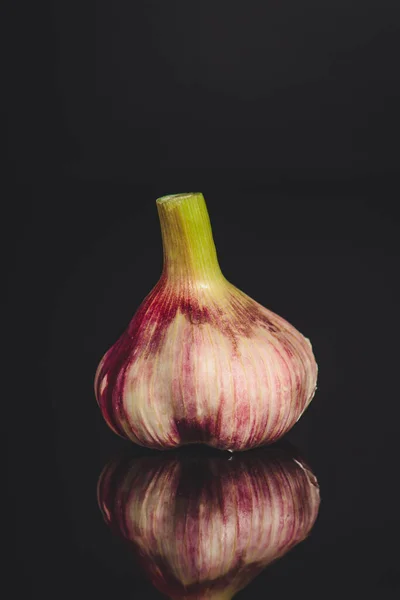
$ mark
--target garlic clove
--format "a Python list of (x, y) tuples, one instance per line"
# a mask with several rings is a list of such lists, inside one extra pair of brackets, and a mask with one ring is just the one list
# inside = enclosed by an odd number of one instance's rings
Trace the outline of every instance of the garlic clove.
[(320, 503), (320, 494), (317, 480), (305, 462), (289, 447), (273, 446), (229, 457), (222, 453), (204, 454), (195, 449), (192, 453), (173, 452), (154, 456), (135, 457), (129, 452), (106, 466), (98, 481), (98, 503), (107, 524), (119, 535), (125, 539), (155, 587), (172, 599), (192, 599), (209, 598), (221, 600), (231, 598), (269, 564), (281, 557), (309, 535), (317, 517)]
[(138, 309), (126, 331), (102, 359), (96, 372), (95, 385), (96, 397), (107, 424), (118, 434), (144, 446), (161, 449), (200, 442), (222, 449), (242, 450), (276, 441), (296, 423), (311, 401), (316, 390), (317, 368), (310, 342), (284, 319), (260, 305), (226, 280), (219, 266), (206, 205), (202, 194), (194, 193), (162, 197), (157, 202), (163, 242), (164, 266), (160, 280)]

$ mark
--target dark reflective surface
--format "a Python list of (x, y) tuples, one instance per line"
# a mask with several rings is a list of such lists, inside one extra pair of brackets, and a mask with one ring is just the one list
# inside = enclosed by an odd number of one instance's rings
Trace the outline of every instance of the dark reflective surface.
[(281, 557), (309, 535), (317, 517), (320, 501), (319, 487), (315, 476), (293, 447), (284, 443), (271, 447), (232, 455), (199, 447), (184, 448), (178, 451), (140, 457), (130, 449), (106, 465), (98, 481), (98, 502), (105, 521), (115, 533), (122, 537), (156, 588), (172, 599), (203, 599), (228, 600), (248, 584), (266, 566)]
[[(258, 301), (286, 317), (312, 340), (319, 366), (318, 391), (308, 410), (285, 438), (294, 443), (317, 476), (322, 498), (317, 521), (309, 536), (281, 558), (267, 566), (237, 594), (237, 599), (275, 597), (290, 599), (303, 596), (311, 600), (369, 597), (398, 600), (400, 585), (398, 546), (400, 535), (398, 475), (399, 463), (398, 341), (400, 337), (398, 259), (399, 224), (382, 203), (354, 199), (345, 206), (339, 200), (319, 202), (268, 193), (247, 191), (244, 185), (227, 189), (226, 181), (212, 188), (210, 207), (223, 265), (231, 278)], [(118, 438), (106, 426), (94, 398), (93, 379), (100, 357), (121, 333), (161, 269), (161, 244), (153, 201), (164, 189), (127, 186), (124, 193), (130, 216), (118, 208), (110, 221), (109, 200), (116, 190), (89, 185), (93, 197), (103, 196), (104, 203), (82, 213), (86, 191), (75, 186), (69, 195), (81, 200), (57, 222), (53, 201), (43, 208), (35, 207), (34, 227), (26, 226), (12, 288), (17, 291), (9, 355), (16, 371), (5, 376), (13, 385), (12, 393), (3, 397), (4, 407), (15, 410), (11, 420), (5, 421), (10, 437), (9, 493), (15, 513), (13, 544), (16, 568), (11, 583), (16, 595), (64, 600), (82, 596), (99, 600), (118, 598), (161, 600), (163, 594), (151, 583), (123, 540), (105, 525), (96, 496), (99, 475), (113, 455), (129, 450), (141, 463), (149, 453)], [(278, 224), (266, 233), (266, 222), (238, 209), (243, 196), (260, 212), (267, 206), (269, 221)], [(148, 223), (141, 236), (138, 223)], [(131, 198), (143, 199), (136, 209)], [(59, 224), (57, 230), (48, 227), (53, 220)], [(255, 257), (265, 258), (266, 270)]]
[[(398, 600), (400, 585), (398, 542), (400, 538), (399, 493), (399, 426), (398, 375), (400, 327), (399, 248), (400, 223), (381, 199), (359, 199), (347, 189), (351, 202), (326, 196), (313, 201), (300, 194), (293, 196), (245, 188), (253, 173), (238, 173), (239, 182), (226, 186), (233, 172), (210, 185), (210, 212), (225, 274), (262, 304), (284, 316), (311, 339), (319, 366), (318, 391), (309, 408), (287, 436), (318, 477), (322, 499), (317, 520), (308, 538), (266, 568), (237, 594), (237, 599), (275, 597), (286, 600), (301, 596), (311, 600), (369, 597)], [(10, 395), (3, 394), (3, 407), (15, 411), (10, 420), (3, 419), (10, 437), (9, 493), (15, 513), (12, 551), (15, 547), (16, 571), (11, 583), (17, 597), (70, 598), (146, 598), (160, 600), (163, 596), (149, 580), (122, 540), (107, 528), (98, 506), (96, 493), (99, 475), (114, 454), (128, 449), (141, 460), (149, 453), (122, 441), (107, 428), (96, 403), (93, 388), (94, 373), (102, 355), (124, 329), (161, 270), (162, 249), (153, 199), (165, 191), (159, 183), (153, 186), (127, 186), (116, 191), (114, 185), (57, 186), (57, 193), (65, 195), (65, 210), (59, 218), (52, 188), (48, 193), (49, 204), (36, 207), (19, 235), (19, 258), (10, 289), (16, 291), (15, 314), (6, 317), (13, 331), (8, 353), (14, 368), (4, 376), (13, 386)], [(110, 201), (117, 192), (127, 200), (111, 212)], [(84, 210), (87, 194), (104, 201)], [(253, 207), (246, 217), (242, 207), (243, 197)], [(359, 190), (368, 198), (369, 186)]]

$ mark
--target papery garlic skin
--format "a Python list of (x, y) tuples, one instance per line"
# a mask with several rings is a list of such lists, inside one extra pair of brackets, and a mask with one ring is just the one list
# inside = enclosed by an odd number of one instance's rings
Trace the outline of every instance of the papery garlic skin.
[(257, 303), (226, 280), (219, 267), (207, 210), (202, 194), (183, 194), (161, 198), (157, 202), (163, 239), (164, 267), (161, 279), (139, 308), (127, 330), (103, 358), (96, 373), (95, 384), (96, 397), (106, 421), (115, 432), (143, 446), (162, 449), (198, 442), (223, 449), (242, 450), (277, 440), (293, 426), (311, 401), (316, 389), (317, 369), (310, 342), (285, 320)]
[(317, 517), (320, 501), (320, 495), (317, 480), (305, 463), (286, 452), (273, 447), (234, 456), (230, 461), (224, 455), (208, 457), (201, 456), (163, 455), (130, 459), (126, 458), (109, 464), (102, 473), (98, 486), (98, 501), (106, 522), (129, 542), (154, 585), (161, 591), (174, 599), (231, 598), (271, 562), (281, 557), (308, 535)]

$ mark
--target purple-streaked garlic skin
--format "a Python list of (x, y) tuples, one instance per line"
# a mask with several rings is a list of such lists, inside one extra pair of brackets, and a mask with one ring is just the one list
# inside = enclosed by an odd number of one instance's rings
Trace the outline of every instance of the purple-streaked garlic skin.
[(160, 280), (138, 309), (127, 330), (104, 356), (97, 370), (95, 381), (96, 397), (106, 421), (114, 431), (140, 445), (158, 449), (172, 448), (191, 443), (204, 443), (220, 449), (243, 450), (276, 441), (294, 425), (311, 401), (316, 389), (317, 369), (310, 342), (285, 320), (257, 303), (226, 280), (219, 268), (203, 196), (199, 193), (168, 198), (158, 205), (164, 244), (164, 268)]
[(285, 554), (308, 535), (317, 517), (320, 501), (319, 487), (316, 478), (302, 460), (273, 447), (233, 456), (231, 461), (224, 455), (207, 457), (201, 456), (185, 456), (180, 453), (132, 459), (127, 458), (108, 464), (100, 478), (98, 488), (98, 501), (105, 520), (113, 530), (128, 541), (153, 584), (162, 592), (175, 599), (230, 598), (249, 583), (264, 567)]

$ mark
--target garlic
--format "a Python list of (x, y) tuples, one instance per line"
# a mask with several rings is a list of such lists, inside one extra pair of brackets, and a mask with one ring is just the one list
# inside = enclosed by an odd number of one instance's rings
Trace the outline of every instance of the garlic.
[(263, 307), (226, 280), (219, 267), (208, 214), (203, 195), (198, 192), (161, 197), (157, 201), (163, 242), (164, 266), (160, 280), (140, 306), (125, 332), (103, 357), (96, 372), (95, 383), (96, 398), (107, 423), (118, 434), (144, 446), (161, 449), (199, 442), (222, 449), (241, 450), (276, 441), (295, 424), (311, 401), (316, 390), (317, 368), (310, 342), (284, 319)]
[(129, 452), (106, 466), (98, 481), (98, 503), (106, 522), (115, 532), (127, 540), (137, 559), (156, 588), (173, 599), (200, 599), (229, 600), (271, 562), (281, 557), (308, 535), (317, 517), (320, 501), (319, 487), (316, 479), (303, 460), (290, 450), (273, 446), (241, 454), (235, 454), (230, 461), (227, 455), (210, 451), (211, 455), (178, 451), (150, 456), (134, 457)]

